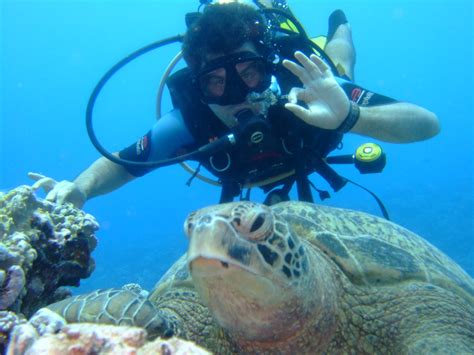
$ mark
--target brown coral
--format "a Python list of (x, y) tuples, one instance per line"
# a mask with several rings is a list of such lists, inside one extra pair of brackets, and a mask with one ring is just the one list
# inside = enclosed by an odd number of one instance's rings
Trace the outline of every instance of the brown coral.
[[(30, 186), (21, 186), (6, 193), (0, 193), (0, 309), (14, 312), (20, 316), (28, 317), (44, 306), (67, 296), (71, 292), (64, 292), (63, 286), (78, 285), (80, 280), (89, 276), (94, 269), (95, 264), (91, 254), (97, 243), (94, 233), (98, 228), (98, 224), (93, 217), (69, 205), (59, 205), (37, 198)], [(0, 339), (0, 347), (5, 341), (5, 334), (2, 330), (3, 340)]]

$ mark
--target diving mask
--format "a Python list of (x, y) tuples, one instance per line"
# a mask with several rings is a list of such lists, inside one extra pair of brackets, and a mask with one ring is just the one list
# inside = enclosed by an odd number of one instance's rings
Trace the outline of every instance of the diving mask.
[(214, 59), (209, 62), (199, 71), (194, 80), (201, 94), (201, 101), (207, 104), (228, 105), (240, 104), (245, 101), (248, 94), (252, 92), (261, 93), (268, 89), (271, 83), (272, 75), (272, 69), (271, 64), (261, 56), (248, 51), (244, 51)]

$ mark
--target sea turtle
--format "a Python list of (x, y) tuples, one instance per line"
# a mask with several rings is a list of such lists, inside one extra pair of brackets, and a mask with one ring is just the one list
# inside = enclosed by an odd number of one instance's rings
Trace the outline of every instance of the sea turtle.
[[(420, 237), (398, 225), (365, 213), (294, 201), (280, 203), (270, 207), (250, 202), (238, 202), (211, 206), (190, 214), (185, 223), (185, 231), (189, 239), (188, 252), (176, 262), (157, 284), (148, 299), (162, 321), (156, 328), (196, 342), (216, 353), (270, 353), (287, 354), (318, 353), (451, 354), (472, 353), (474, 346), (474, 281), (453, 261)], [(104, 302), (103, 307), (120, 316), (131, 305), (123, 306), (117, 301), (113, 307)], [(64, 306), (55, 309), (60, 313)]]

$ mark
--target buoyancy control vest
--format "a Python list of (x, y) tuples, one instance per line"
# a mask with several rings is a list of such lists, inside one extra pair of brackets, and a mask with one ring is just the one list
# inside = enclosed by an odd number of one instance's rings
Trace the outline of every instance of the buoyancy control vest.
[[(227, 191), (221, 199), (228, 200), (237, 195), (243, 187), (259, 186), (267, 191), (276, 186), (296, 179), (296, 174), (307, 175), (315, 171), (324, 177), (337, 192), (346, 183), (324, 162), (324, 158), (341, 143), (342, 134), (333, 130), (325, 130), (307, 124), (286, 109), (281, 101), (269, 108), (267, 118), (271, 132), (263, 142), (255, 144), (245, 141), (219, 153), (198, 159), (200, 163), (219, 180)], [(192, 85), (192, 73), (187, 67), (171, 75), (167, 82), (174, 108), (181, 110), (186, 126), (195, 139), (196, 147), (206, 144), (215, 139), (229, 133), (230, 129), (200, 100), (198, 88)], [(297, 37), (284, 36), (274, 41), (274, 49), (280, 58), (279, 64), (276, 65), (274, 74), (283, 95), (288, 93), (293, 87), (300, 86), (299, 79), (281, 65), (281, 60), (292, 56), (295, 51), (299, 50), (308, 55), (314, 52)]]

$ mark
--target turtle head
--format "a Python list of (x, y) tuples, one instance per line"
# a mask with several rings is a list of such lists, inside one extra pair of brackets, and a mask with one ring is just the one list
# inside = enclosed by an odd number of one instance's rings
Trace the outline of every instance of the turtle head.
[(267, 206), (248, 202), (237, 202), (208, 207), (190, 214), (185, 223), (185, 231), (190, 241), (188, 251), (188, 263), (195, 287), (219, 324), (235, 337), (247, 340), (264, 340), (287, 337), (300, 330), (311, 315), (314, 299), (306, 296), (310, 293), (314, 293), (314, 273), (310, 270), (311, 266), (307, 248), (298, 237), (291, 233), (290, 226)]

